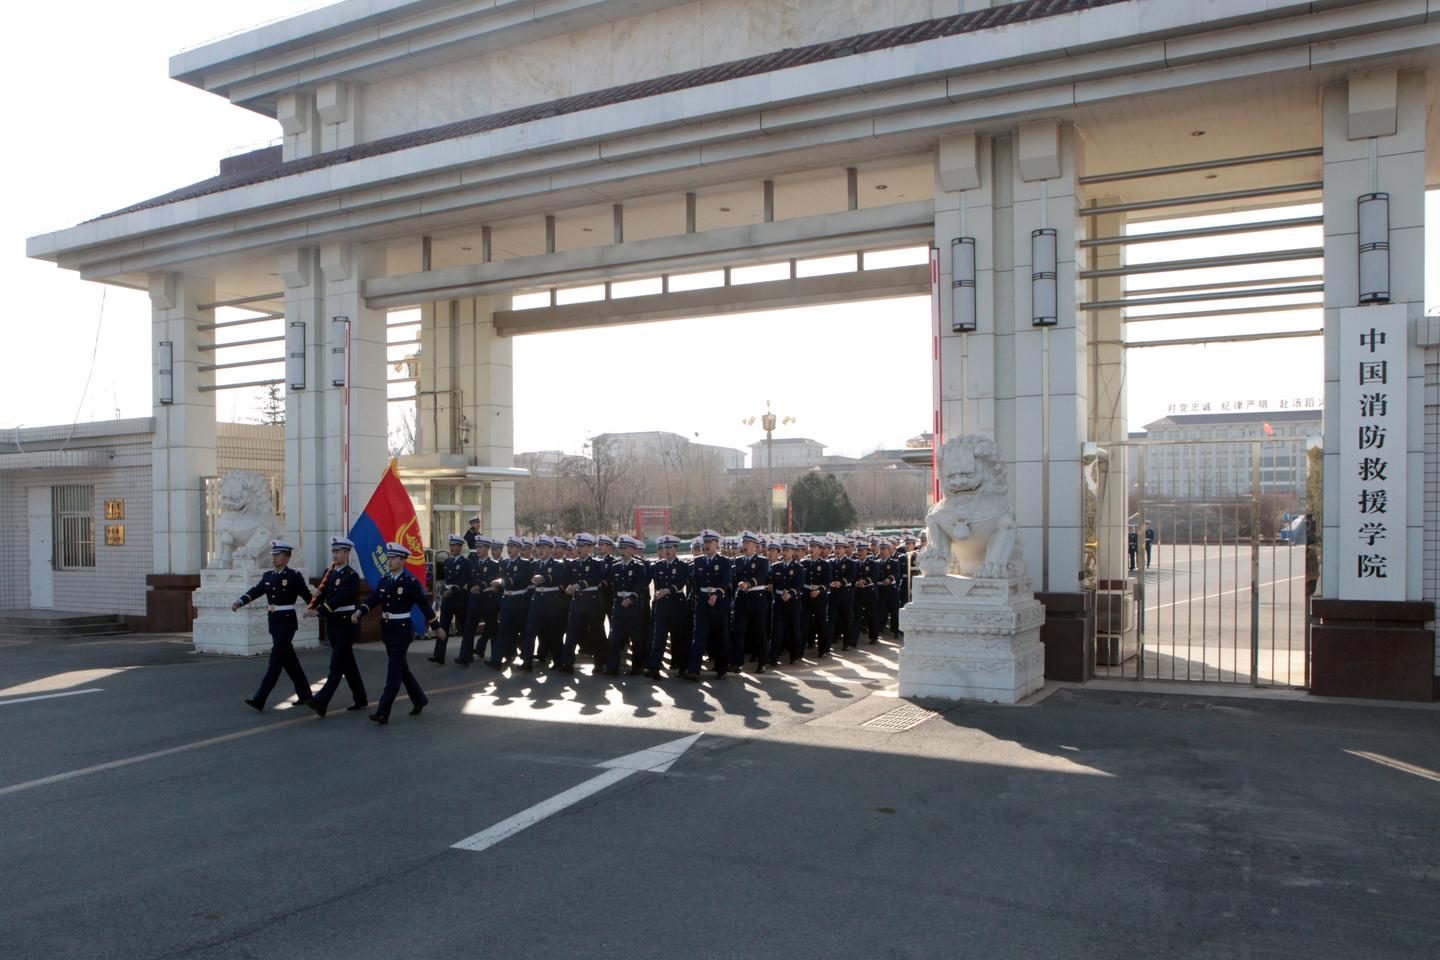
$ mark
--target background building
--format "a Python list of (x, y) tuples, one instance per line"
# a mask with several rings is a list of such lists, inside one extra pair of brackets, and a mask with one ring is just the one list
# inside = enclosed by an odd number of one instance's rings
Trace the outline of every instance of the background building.
[[(1231, 412), (1169, 415), (1146, 425), (1145, 440), (1173, 442), (1150, 446), (1145, 449), (1143, 482), (1146, 498), (1202, 499), (1244, 496), (1253, 493), (1304, 496), (1306, 484), (1306, 439), (1322, 434), (1322, 413), (1319, 409)], [(1261, 440), (1258, 492), (1252, 480), (1254, 443), (1223, 443), (1232, 439)], [(1141, 482), (1137, 462), (1130, 475), (1133, 484)]]

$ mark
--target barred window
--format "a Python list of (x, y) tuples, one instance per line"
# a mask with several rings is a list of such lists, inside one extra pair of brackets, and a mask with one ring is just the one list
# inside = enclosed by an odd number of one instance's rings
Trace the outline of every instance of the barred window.
[(54, 556), (54, 567), (61, 570), (95, 568), (94, 488), (90, 485), (69, 484), (52, 486), (52, 504)]

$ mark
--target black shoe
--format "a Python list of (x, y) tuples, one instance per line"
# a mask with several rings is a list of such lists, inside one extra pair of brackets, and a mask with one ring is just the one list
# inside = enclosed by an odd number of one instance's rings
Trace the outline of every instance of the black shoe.
[(524, 672), (530, 673), (534, 672), (535, 667), (533, 663), (523, 663), (519, 669)]
[(307, 705), (316, 713), (319, 718), (325, 718), (327, 711), (327, 707), (312, 698), (311, 700), (307, 701)]
[(658, 680), (661, 678), (661, 674), (658, 668), (644, 671), (645, 676), (651, 679)]
[(716, 671), (716, 679), (723, 679), (728, 673), (724, 670)]
[(688, 682), (700, 682), (702, 678), (698, 673), (686, 670), (681, 675), (682, 679)]
[(638, 666), (633, 666), (629, 671), (628, 676), (636, 676), (640, 675), (644, 672), (642, 668)]
[(345, 709), (348, 712), (353, 712), (362, 710), (368, 708), (368, 701), (363, 701), (354, 703)]
[(258, 699), (248, 698), (243, 701), (258, 712), (263, 712), (264, 708), (264, 702)]
[(295, 706), (308, 706), (312, 701), (312, 697), (308, 696), (301, 698), (297, 696), (297, 700), (295, 702)]
[(417, 716), (421, 714), (424, 708), (429, 703), (427, 701), (414, 705), (408, 714), (412, 716)]
[(369, 717), (370, 720), (378, 724), (383, 725), (388, 724), (388, 716), (384, 716), (377, 714), (371, 714)]
[(755, 668), (754, 673), (758, 675), (759, 674), (764, 674), (767, 669), (765, 664), (760, 664)]
[(604, 670), (604, 675), (608, 677), (616, 677), (620, 674), (618, 668), (608, 668)]
[(444, 659), (440, 657), (435, 657), (434, 656), (425, 658), (429, 661), (437, 665), (444, 665)]
[(458, 657), (453, 660), (455, 664), (468, 667), (473, 662), (473, 658), (460, 658)]

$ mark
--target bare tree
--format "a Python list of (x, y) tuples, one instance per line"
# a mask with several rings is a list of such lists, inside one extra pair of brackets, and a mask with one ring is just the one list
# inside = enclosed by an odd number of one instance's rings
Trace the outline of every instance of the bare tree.
[(417, 453), (416, 409), (408, 408), (402, 412), (398, 424), (389, 432), (388, 441), (388, 449), (390, 457), (397, 457)]
[(617, 487), (631, 472), (632, 463), (623, 457), (623, 453), (615, 439), (597, 437), (586, 443), (590, 455), (589, 459), (572, 461), (562, 465), (563, 469), (581, 485), (585, 492), (597, 529), (604, 529), (612, 518), (613, 502)]

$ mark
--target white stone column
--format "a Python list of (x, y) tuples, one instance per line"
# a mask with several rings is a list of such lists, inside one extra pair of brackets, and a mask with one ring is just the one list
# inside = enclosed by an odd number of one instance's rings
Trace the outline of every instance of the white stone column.
[(332, 319), (339, 315), (350, 319), (350, 523), (362, 510), (388, 462), (387, 450), (385, 365), (386, 313), (366, 307), (360, 292), (365, 277), (377, 275), (380, 255), (361, 244), (336, 244), (321, 249), (301, 248), (282, 254), (280, 271), (285, 287), (286, 325), (297, 320), (305, 323), (306, 385), (303, 390), (286, 389), (286, 529), (297, 541), (296, 567), (315, 571), (328, 563), (328, 538), (346, 529), (342, 496), (344, 387), (332, 384), (339, 376), (332, 355)]
[[(1011, 287), (1014, 328), (1013, 358), (1014, 396), (1012, 471), (1017, 523), (1023, 531), (1025, 558), (1039, 591), (1073, 592), (1079, 589), (1082, 552), (1080, 461), (1082, 445), (1087, 438), (1089, 409), (1087, 380), (1088, 322), (1078, 310), (1076, 244), (1086, 233), (1078, 213), (1077, 184), (1080, 142), (1071, 125), (1043, 121), (1022, 125), (1015, 140), (1012, 169), (1013, 206), (1011, 218), (1013, 267)], [(1031, 253), (1032, 230), (1051, 227), (1057, 231), (1057, 324), (1049, 329), (1033, 326)]]
[[(1389, 69), (1360, 73), (1325, 88), (1323, 102), (1325, 295), (1324, 542), (1339, 544), (1341, 511), (1339, 465), (1340, 432), (1339, 387), (1339, 338), (1359, 333), (1341, 328), (1340, 310), (1358, 305), (1357, 198), (1372, 192), (1389, 193), (1390, 301), (1408, 306), (1409, 327), (1405, 398), (1410, 413), (1403, 462), (1391, 461), (1406, 484), (1405, 598), (1421, 600), (1424, 562), (1423, 537), (1425, 436), (1424, 401), (1425, 349), (1417, 332), (1424, 314), (1424, 243), (1426, 107), (1424, 73)], [(1321, 596), (1335, 598), (1338, 582), (1337, 550), (1323, 550)]]
[[(214, 311), (200, 309), (199, 305), (215, 301), (213, 280), (167, 272), (149, 275), (152, 310), (152, 392), (155, 429), (152, 466), (153, 518), (153, 572), (159, 574), (196, 574), (202, 569), (205, 510), (202, 478), (216, 474), (216, 434), (214, 393), (200, 389), (214, 384), (214, 373), (201, 372), (200, 365), (214, 363), (214, 353), (201, 349), (215, 344), (214, 330), (199, 330), (200, 325), (214, 323)], [(161, 403), (159, 368), (161, 342), (172, 343), (172, 403)]]
[[(940, 276), (939, 291), (940, 302), (941, 416), (943, 438), (972, 433), (995, 435), (995, 254), (993, 192), (994, 184), (990, 138), (971, 134), (942, 141), (937, 152), (935, 204), (935, 245), (939, 253)], [(976, 331), (969, 333), (953, 333), (952, 241), (962, 236), (975, 239), (976, 279)]]
[[(1125, 332), (1121, 309), (1115, 308), (1088, 313), (1093, 338), (1089, 371), (1091, 439), (1110, 452), (1107, 483), (1097, 525), (1097, 580), (1123, 583), (1127, 578), (1127, 527), (1129, 478), (1127, 474), (1128, 456), (1123, 444), (1128, 440)], [(1087, 299), (1098, 301), (1117, 301), (1124, 293), (1123, 277), (1093, 279), (1086, 283)], [(1125, 266), (1124, 246), (1093, 247), (1088, 264), (1094, 269), (1116, 269)], [(1124, 235), (1126, 219), (1122, 213), (1089, 218), (1090, 232), (1095, 236), (1110, 237)], [(1118, 196), (1094, 198), (1094, 206), (1111, 206), (1122, 202)]]

